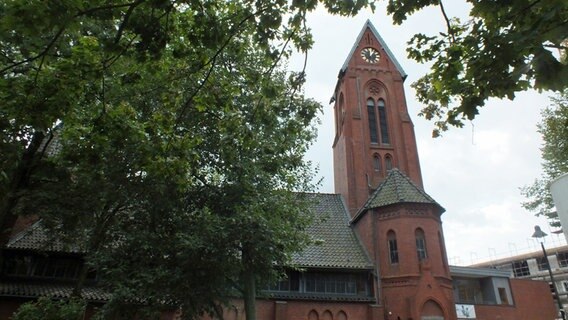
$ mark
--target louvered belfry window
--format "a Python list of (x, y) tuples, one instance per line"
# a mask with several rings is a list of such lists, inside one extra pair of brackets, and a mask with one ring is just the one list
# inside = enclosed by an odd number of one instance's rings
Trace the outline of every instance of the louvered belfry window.
[(375, 104), (373, 99), (369, 98), (367, 101), (368, 120), (369, 124), (370, 139), (371, 143), (378, 143), (377, 118), (376, 120)]
[(390, 139), (388, 127), (387, 113), (385, 101), (383, 99), (379, 99), (376, 104), (373, 98), (367, 98), (367, 110), (369, 126), (370, 142), (378, 144), (380, 139), (380, 143), (384, 145), (390, 145)]

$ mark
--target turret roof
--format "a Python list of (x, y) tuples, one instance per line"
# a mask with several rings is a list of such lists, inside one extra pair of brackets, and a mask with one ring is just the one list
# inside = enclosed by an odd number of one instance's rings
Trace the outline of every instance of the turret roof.
[(408, 178), (406, 175), (396, 168), (390, 170), (386, 178), (377, 188), (369, 198), (363, 207), (358, 212), (353, 219), (355, 221), (365, 212), (369, 210), (394, 204), (401, 203), (420, 203), (433, 204), (437, 206), (444, 212), (446, 210), (438, 204), (435, 200)]

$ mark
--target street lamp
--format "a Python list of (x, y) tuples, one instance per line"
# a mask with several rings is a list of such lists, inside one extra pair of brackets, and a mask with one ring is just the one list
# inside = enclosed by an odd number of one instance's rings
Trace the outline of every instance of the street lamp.
[(562, 304), (560, 300), (560, 296), (558, 291), (556, 285), (548, 258), (543, 242), (544, 240), (543, 238), (548, 235), (547, 234), (541, 230), (541, 229), (538, 225), (534, 227), (535, 230), (532, 236), (534, 238), (535, 238), (539, 239), (542, 249), (545, 261), (549, 274), (551, 282), (552, 282), (556, 297), (560, 314), (561, 314), (563, 320), (566, 320), (565, 312), (564, 312)]

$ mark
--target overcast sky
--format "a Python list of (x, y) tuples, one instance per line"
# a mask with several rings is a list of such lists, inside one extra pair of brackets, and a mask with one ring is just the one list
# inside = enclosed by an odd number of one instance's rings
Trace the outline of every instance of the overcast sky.
[[(534, 92), (519, 93), (514, 101), (504, 100), (490, 100), (472, 124), (468, 123), (463, 129), (453, 128), (438, 139), (430, 138), (434, 124), (416, 116), (421, 108), (410, 85), (428, 71), (428, 66), (419, 64), (406, 56), (406, 44), (413, 34), (420, 32), (432, 35), (444, 30), (444, 21), (438, 8), (432, 8), (414, 15), (401, 26), (395, 26), (386, 14), (385, 5), (380, 5), (374, 13), (366, 11), (353, 18), (333, 17), (321, 9), (308, 17), (308, 26), (312, 29), (315, 43), (308, 55), (306, 95), (324, 104), (318, 139), (307, 155), (308, 159), (319, 165), (319, 177), (324, 178), (320, 192), (334, 192), (332, 146), (334, 131), (332, 105), (328, 104), (336, 83), (338, 73), (366, 20), (370, 19), (408, 75), (405, 84), (407, 105), (415, 127), (425, 191), (447, 210), (442, 217), (448, 255), (451, 265), (465, 265), (540, 249), (539, 243), (531, 239), (534, 226), (538, 224), (549, 235), (544, 243), (548, 248), (566, 243), (563, 236), (553, 235), (545, 219), (535, 217), (520, 206), (523, 198), (520, 194), (519, 187), (529, 184), (540, 175), (540, 147), (542, 140), (535, 127), (540, 118), (540, 110), (550, 104), (547, 94)], [(447, 1), (446, 8), (448, 15), (466, 17), (469, 9), (463, 0)], [(304, 57), (293, 57), (290, 67), (296, 70), (301, 69)]]

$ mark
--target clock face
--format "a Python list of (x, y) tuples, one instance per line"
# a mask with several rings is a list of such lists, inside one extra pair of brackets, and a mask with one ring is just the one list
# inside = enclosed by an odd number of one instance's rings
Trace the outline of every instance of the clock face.
[(368, 47), (361, 50), (361, 56), (363, 60), (369, 63), (376, 63), (379, 61), (380, 57), (380, 55), (378, 51), (373, 48), (369, 47)]

